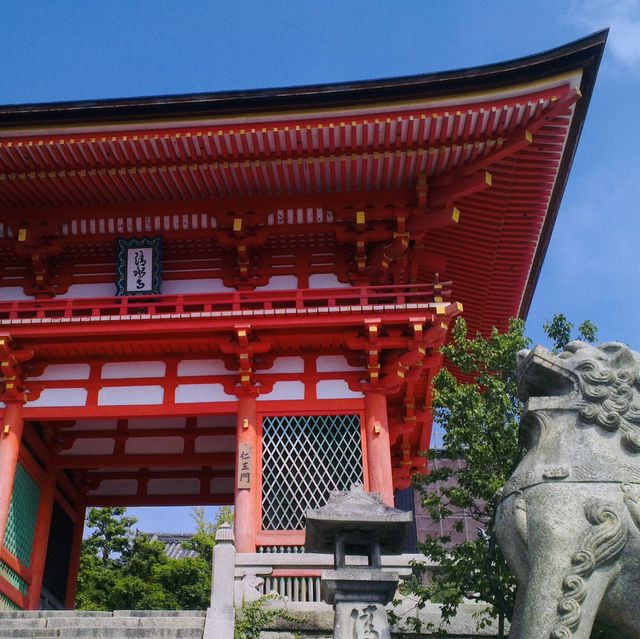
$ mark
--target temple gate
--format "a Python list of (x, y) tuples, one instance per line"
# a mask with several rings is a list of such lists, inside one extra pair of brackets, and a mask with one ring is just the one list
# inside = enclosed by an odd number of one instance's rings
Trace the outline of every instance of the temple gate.
[(330, 491), (359, 482), (393, 506), (394, 490), (409, 486), (411, 474), (425, 472), (431, 431), (431, 380), (442, 364), (439, 351), (454, 318), (464, 311), (471, 332), (489, 330), (528, 310), (585, 114), (604, 40), (600, 34), (553, 51), (513, 62), (449, 73), (346, 84), (233, 93), (0, 107), (0, 359), (3, 415), (0, 436), (0, 608), (38, 608), (44, 594), (52, 606), (73, 606), (85, 507), (111, 505), (234, 504), (237, 552), (296, 552), (304, 543), (304, 512), (324, 505)]

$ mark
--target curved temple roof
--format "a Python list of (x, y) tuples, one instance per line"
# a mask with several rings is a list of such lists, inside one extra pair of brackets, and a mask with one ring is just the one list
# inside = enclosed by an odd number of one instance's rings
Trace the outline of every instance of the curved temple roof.
[[(438, 270), (454, 281), (454, 298), (463, 302), (472, 328), (486, 330), (528, 309), (589, 101), (607, 33), (602, 32), (560, 48), (510, 62), (450, 72), (383, 80), (254, 91), (0, 107), (0, 213), (5, 223), (0, 230), (0, 259), (17, 224), (44, 214), (61, 223), (66, 244), (83, 241), (87, 235), (110, 235), (108, 217), (122, 214), (124, 221), (114, 231), (164, 231), (161, 221), (141, 228), (133, 214), (217, 212), (216, 227), (232, 223), (229, 213), (253, 212), (258, 226), (274, 224), (283, 211), (319, 207), (332, 212), (334, 222), (352, 221), (356, 210), (369, 207), (372, 219), (380, 216), (380, 207), (405, 207), (412, 218), (414, 278), (428, 280)], [(313, 232), (309, 220), (291, 232)]]

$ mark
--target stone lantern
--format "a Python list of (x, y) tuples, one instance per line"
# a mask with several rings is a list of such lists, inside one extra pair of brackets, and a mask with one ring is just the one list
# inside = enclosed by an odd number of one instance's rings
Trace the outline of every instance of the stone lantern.
[[(381, 570), (381, 554), (400, 554), (413, 515), (409, 512), (399, 511), (384, 504), (378, 494), (365, 492), (360, 486), (354, 486), (349, 492), (334, 493), (324, 507), (308, 511), (306, 517), (306, 552), (334, 553), (334, 570), (327, 570), (322, 572), (321, 597), (327, 603), (333, 605), (335, 611), (334, 634), (335, 639), (389, 639), (390, 631), (385, 607), (394, 597), (399, 579), (398, 573)], [(366, 563), (361, 560), (347, 564), (347, 556), (366, 556)]]

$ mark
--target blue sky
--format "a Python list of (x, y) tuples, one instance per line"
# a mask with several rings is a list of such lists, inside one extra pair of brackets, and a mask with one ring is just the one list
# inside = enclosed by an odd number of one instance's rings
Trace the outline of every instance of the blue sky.
[[(431, 72), (496, 62), (543, 51), (609, 26), (611, 32), (588, 115), (528, 321), (529, 334), (537, 341), (543, 341), (542, 322), (561, 311), (577, 323), (586, 317), (598, 324), (600, 340), (618, 339), (640, 351), (640, 267), (640, 165), (637, 158), (640, 135), (640, 0), (601, 0), (520, 2), (516, 0), (332, 1), (237, 1), (93, 0), (0, 0), (0, 100), (2, 104), (214, 91), (353, 80)], [(189, 510), (133, 509), (140, 518), (140, 527), (147, 530), (190, 530)]]

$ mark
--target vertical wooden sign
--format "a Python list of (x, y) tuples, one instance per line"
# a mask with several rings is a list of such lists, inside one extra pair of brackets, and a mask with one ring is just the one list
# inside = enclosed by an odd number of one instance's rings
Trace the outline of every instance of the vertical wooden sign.
[(253, 455), (252, 444), (245, 442), (240, 442), (238, 448), (238, 458), (237, 462), (238, 466), (237, 479), (237, 489), (247, 489), (251, 488), (252, 482)]
[(160, 237), (154, 238), (133, 238), (129, 239), (119, 238), (117, 242), (118, 262), (117, 271), (116, 294), (120, 296), (159, 294), (161, 286), (161, 262), (162, 242)]

